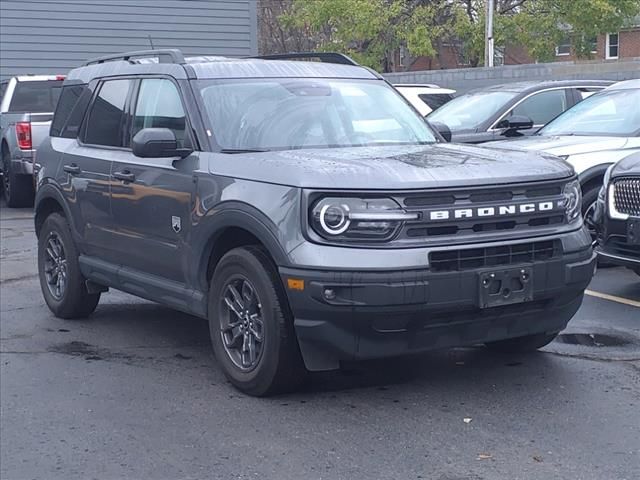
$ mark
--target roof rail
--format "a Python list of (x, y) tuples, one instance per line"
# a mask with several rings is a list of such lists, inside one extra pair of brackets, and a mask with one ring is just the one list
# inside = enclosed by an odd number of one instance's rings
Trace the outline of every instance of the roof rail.
[(297, 52), (295, 53), (273, 54), (249, 57), (248, 58), (271, 60), (306, 60), (304, 59), (312, 60), (316, 59), (323, 63), (330, 63), (348, 65), (359, 66), (359, 64), (349, 57), (341, 53), (333, 52)]
[(181, 51), (177, 49), (159, 49), (155, 50), (149, 50), (128, 52), (117, 54), (108, 55), (91, 59), (85, 62), (82, 66), (86, 66), (94, 64), (100, 64), (109, 61), (114, 61), (119, 60), (128, 61), (133, 58), (152, 58), (157, 57), (159, 63), (167, 63), (184, 64), (185, 60)]

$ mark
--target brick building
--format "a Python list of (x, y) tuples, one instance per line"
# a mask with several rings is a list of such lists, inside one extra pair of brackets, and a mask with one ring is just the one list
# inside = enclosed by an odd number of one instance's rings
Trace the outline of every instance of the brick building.
[[(640, 58), (640, 16), (632, 24), (633, 26), (614, 33), (602, 34), (593, 40), (592, 60), (614, 61), (621, 59)], [(452, 42), (443, 42), (438, 48), (438, 54), (434, 57), (420, 57), (412, 58), (404, 54), (403, 50), (397, 53), (393, 70), (398, 72), (463, 68), (472, 66), (465, 59), (461, 43)], [(496, 47), (495, 65), (515, 65), (536, 63), (521, 46), (508, 45), (503, 48)], [(563, 62), (577, 60), (569, 34), (556, 48), (556, 53), (553, 61)]]

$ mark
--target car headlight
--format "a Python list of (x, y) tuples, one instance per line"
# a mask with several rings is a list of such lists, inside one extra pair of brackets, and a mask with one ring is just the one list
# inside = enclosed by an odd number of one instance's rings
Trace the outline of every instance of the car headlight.
[(404, 222), (418, 219), (420, 214), (406, 212), (392, 198), (324, 197), (314, 203), (310, 211), (310, 223), (314, 231), (323, 238), (335, 241), (347, 241), (351, 240), (380, 242), (389, 240), (393, 237)]
[(565, 185), (563, 192), (565, 212), (568, 223), (573, 221), (581, 216), (582, 204), (582, 193), (581, 186), (578, 180), (573, 180)]

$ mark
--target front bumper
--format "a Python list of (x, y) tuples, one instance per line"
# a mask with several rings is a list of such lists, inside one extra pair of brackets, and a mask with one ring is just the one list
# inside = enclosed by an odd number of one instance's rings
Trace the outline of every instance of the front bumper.
[[(286, 287), (290, 278), (304, 281), (304, 290), (287, 289), (288, 295), (300, 348), (308, 370), (328, 370), (337, 368), (344, 361), (404, 355), (440, 348), (475, 344), (545, 332), (557, 332), (563, 329), (580, 306), (584, 290), (593, 276), (597, 258), (588, 244), (583, 249), (545, 261), (448, 272), (434, 272), (430, 270), (339, 271), (281, 268), (280, 273)], [(532, 295), (530, 301), (487, 308), (480, 307), (480, 275), (486, 271), (530, 267), (532, 274)], [(326, 290), (333, 292), (327, 300)]]
[(640, 270), (640, 217), (630, 217), (626, 220), (614, 219), (610, 217), (604, 200), (604, 196), (601, 194), (598, 200), (594, 216), (594, 221), (597, 231), (597, 242), (596, 253), (609, 263), (628, 267), (635, 270)]

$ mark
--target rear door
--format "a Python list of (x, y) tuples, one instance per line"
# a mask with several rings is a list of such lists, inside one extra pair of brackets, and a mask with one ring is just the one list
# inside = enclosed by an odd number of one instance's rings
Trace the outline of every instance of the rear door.
[(558, 88), (556, 89), (546, 90), (539, 92), (533, 94), (523, 100), (514, 107), (507, 116), (516, 115), (526, 116), (532, 120), (534, 125), (532, 129), (519, 131), (525, 135), (530, 135), (565, 111), (573, 105), (573, 100), (571, 94), (571, 88)]
[(63, 177), (61, 183), (69, 204), (74, 212), (74, 223), (81, 237), (83, 253), (105, 260), (113, 260), (112, 221), (110, 205), (110, 176), (113, 159), (126, 154), (123, 144), (124, 140), (124, 127), (126, 119), (125, 108), (134, 82), (129, 79), (113, 79), (100, 82), (95, 86), (96, 90), (91, 104), (86, 114), (78, 141), (74, 142), (65, 149), (61, 174)]
[[(170, 158), (138, 158), (128, 148), (125, 154), (114, 161), (112, 172), (111, 205), (114, 223), (114, 252), (122, 265), (146, 275), (147, 282), (156, 276), (182, 284), (186, 283), (186, 253), (196, 186), (193, 173), (198, 164), (197, 152), (184, 159)], [(191, 145), (192, 140), (189, 124), (178, 84), (169, 78), (144, 78), (136, 82), (136, 92), (131, 101), (132, 114), (128, 135), (127, 146), (135, 134), (143, 128), (169, 128), (174, 132), (180, 146)]]

